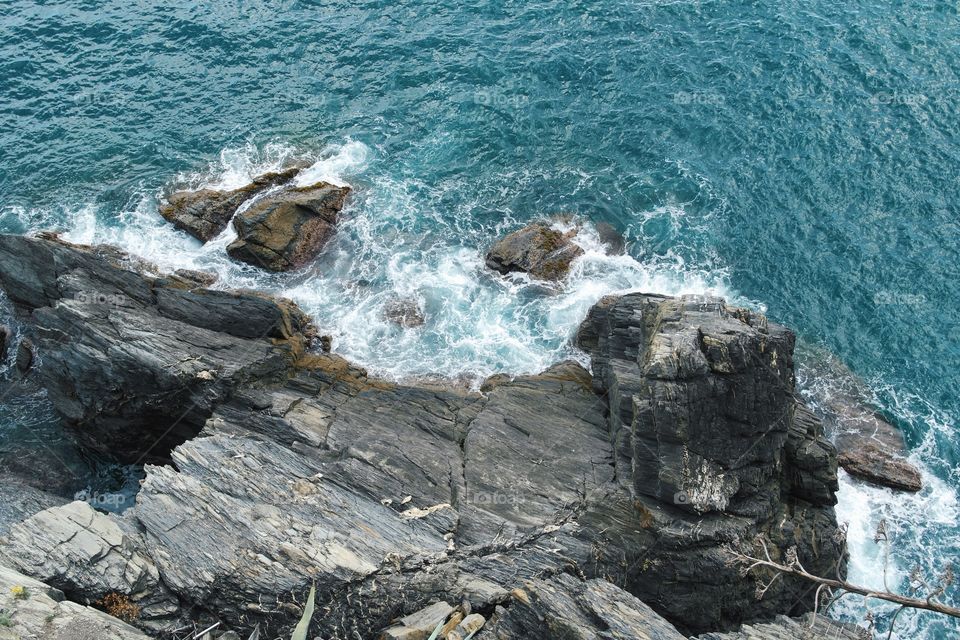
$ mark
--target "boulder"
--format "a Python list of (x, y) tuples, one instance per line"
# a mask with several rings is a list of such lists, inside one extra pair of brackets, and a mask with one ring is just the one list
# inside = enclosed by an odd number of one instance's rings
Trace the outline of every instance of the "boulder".
[(839, 456), (839, 463), (843, 469), (853, 476), (875, 484), (909, 492), (918, 492), (922, 487), (922, 478), (917, 468), (905, 460), (894, 455), (889, 451), (871, 443), (867, 443), (856, 449), (848, 449), (841, 452)]
[(832, 436), (840, 454), (839, 463), (849, 474), (863, 481), (897, 490), (916, 492), (922, 488), (922, 477), (919, 469), (906, 459), (907, 447), (901, 431), (870, 407), (868, 399), (869, 393), (863, 381), (835, 358), (830, 358), (830, 367), (824, 374), (831, 379), (831, 392), (820, 408), (828, 434)]
[(131, 626), (99, 610), (67, 600), (63, 592), (6, 567), (0, 566), (0, 609), (4, 614), (5, 623), (0, 625), (0, 640), (17, 640), (37, 638), (49, 640), (148, 640), (148, 636)]
[(5, 325), (0, 324), (0, 363), (5, 363), (8, 355), (10, 342), (14, 334), (11, 328)]
[(227, 247), (228, 254), (235, 259), (272, 271), (286, 271), (300, 267), (315, 257), (334, 233), (337, 217), (351, 188), (321, 182), (312, 186), (287, 189), (259, 200), (233, 219), (238, 238)]
[(387, 320), (405, 328), (413, 328), (421, 326), (425, 323), (425, 316), (418, 301), (413, 298), (397, 298), (389, 300), (384, 306), (383, 311), (383, 317)]
[(17, 349), (15, 365), (17, 370), (21, 375), (25, 375), (32, 367), (34, 360), (34, 344), (29, 338), (23, 337), (20, 342)]
[(160, 215), (180, 229), (185, 231), (202, 242), (206, 242), (218, 235), (225, 229), (239, 207), (249, 199), (272, 187), (291, 181), (299, 171), (300, 167), (294, 167), (278, 172), (272, 172), (258, 176), (249, 184), (237, 189), (225, 191), (206, 189), (195, 191), (178, 191), (168, 196), (167, 202), (159, 208)]
[(572, 241), (575, 231), (565, 232), (553, 228), (546, 223), (538, 222), (529, 225), (502, 238), (493, 245), (486, 255), (486, 266), (502, 274), (517, 272), (529, 273), (533, 277), (540, 280), (557, 281), (563, 279), (569, 271), (572, 261), (584, 253), (582, 249)]

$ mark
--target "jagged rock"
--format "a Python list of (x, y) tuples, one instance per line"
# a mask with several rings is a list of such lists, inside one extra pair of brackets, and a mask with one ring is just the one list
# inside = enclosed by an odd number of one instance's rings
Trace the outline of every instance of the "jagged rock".
[(532, 277), (543, 280), (561, 280), (566, 276), (573, 260), (582, 255), (583, 250), (571, 240), (575, 232), (564, 232), (556, 230), (544, 223), (533, 223), (502, 238), (493, 245), (486, 255), (486, 266), (502, 274), (517, 272), (529, 273)]
[(88, 249), (56, 241), (16, 236), (0, 236), (0, 280), (13, 304), (29, 313), (44, 358), (40, 373), (55, 409), (75, 428), (83, 444), (121, 460), (138, 460), (150, 455), (163, 457), (171, 447), (199, 431), (216, 402), (238, 382), (284, 376), (312, 334), (308, 318), (289, 302), (258, 294), (203, 290), (185, 290), (167, 280), (149, 277), (116, 266)]
[(397, 298), (389, 301), (384, 305), (383, 314), (384, 318), (400, 326), (407, 328), (411, 328), (422, 326), (425, 322), (425, 317), (419, 303), (416, 299), (406, 298)]
[(595, 226), (599, 237), (601, 241), (605, 246), (607, 255), (619, 255), (624, 253), (626, 244), (622, 235), (611, 225), (605, 222), (598, 222)]
[[(752, 312), (726, 306), (722, 299), (699, 296), (672, 298), (638, 293), (602, 299), (589, 313), (578, 333), (578, 344), (591, 355), (595, 389), (609, 400), (610, 436), (616, 451), (617, 478), (632, 490), (648, 531), (670, 546), (646, 557), (642, 574), (633, 576), (627, 588), (669, 619), (690, 631), (733, 627), (745, 618), (810, 607), (813, 601), (803, 597), (808, 585), (792, 580), (780, 581), (757, 603), (751, 579), (743, 580), (735, 568), (725, 566), (723, 546), (734, 541), (763, 536), (778, 555), (795, 546), (804, 566), (813, 573), (832, 574), (845, 560), (836, 542), (837, 525), (832, 507), (836, 500), (836, 453), (809, 414), (794, 401), (793, 333)], [(611, 540), (605, 547), (622, 548), (624, 543)]]
[(866, 629), (832, 620), (823, 615), (816, 616), (811, 613), (798, 618), (790, 618), (786, 616), (779, 616), (772, 622), (742, 626), (738, 631), (725, 633), (709, 633), (699, 636), (693, 640), (871, 640), (871, 634)]
[(494, 617), (478, 636), (478, 640), (524, 640), (528, 638), (563, 638), (569, 640), (594, 640), (598, 638), (642, 638), (648, 640), (684, 640), (684, 636), (649, 607), (635, 597), (604, 580), (594, 579), (583, 582), (564, 573), (547, 580), (533, 580), (514, 590), (511, 595), (511, 601), (498, 609)]
[(21, 375), (25, 375), (29, 371), (33, 364), (34, 358), (34, 348), (33, 343), (29, 338), (23, 337), (20, 342), (17, 349), (15, 366), (17, 370)]
[(130, 522), (120, 518), (112, 518), (96, 511), (85, 502), (77, 501), (42, 511), (11, 527), (0, 551), (0, 562), (69, 594), (75, 600), (95, 602), (111, 594), (118, 594), (126, 597), (139, 608), (138, 624), (157, 629), (162, 628), (179, 610), (178, 600), (162, 585), (156, 566), (142, 548), (143, 540)]
[(337, 217), (351, 188), (321, 182), (312, 186), (287, 189), (259, 200), (232, 220), (239, 237), (227, 247), (227, 252), (235, 259), (272, 271), (285, 271), (302, 266), (317, 255), (334, 232)]
[(272, 187), (291, 181), (299, 171), (300, 167), (293, 167), (280, 172), (264, 174), (255, 178), (251, 183), (235, 190), (225, 191), (206, 189), (195, 191), (182, 191), (171, 194), (159, 209), (160, 215), (180, 229), (185, 231), (203, 242), (208, 241), (222, 232), (241, 205), (249, 199)]
[(219, 277), (216, 273), (187, 269), (177, 269), (173, 275), (180, 277), (189, 285), (193, 285), (200, 288), (205, 288), (214, 284), (218, 281)]
[[(147, 640), (148, 636), (129, 625), (114, 618), (101, 611), (66, 600), (62, 592), (45, 584), (6, 567), (0, 566), (0, 609), (9, 615), (9, 625), (0, 625), (0, 640), (44, 639), (49, 640)], [(15, 593), (22, 594), (19, 598)]]
[[(538, 375), (501, 379), (478, 392), (432, 385), (398, 385), (375, 379), (336, 355), (305, 352), (306, 320), (282, 302), (252, 295), (186, 289), (118, 268), (94, 254), (56, 242), (0, 236), (0, 281), (37, 329), (51, 399), (83, 429), (94, 429), (98, 446), (135, 452), (193, 398), (189, 424), (204, 426), (171, 452), (172, 466), (148, 466), (137, 502), (122, 517), (70, 515), (70, 505), (37, 514), (1, 550), (12, 558), (31, 536), (46, 540), (43, 531), (66, 532), (92, 553), (85, 557), (71, 545), (49, 546), (24, 569), (92, 589), (100, 586), (81, 565), (115, 578), (123, 563), (156, 568), (157, 585), (144, 588), (143, 602), (167, 603), (172, 594), (189, 614), (217, 615), (231, 629), (283, 635), (295, 622), (310, 584), (316, 584), (319, 610), (311, 634), (333, 640), (375, 636), (405, 616), (442, 601), (487, 617), (499, 606), (510, 614), (514, 590), (569, 570), (588, 579), (603, 576), (641, 599), (686, 631), (725, 629), (774, 613), (808, 609), (813, 603), (797, 583), (782, 579), (757, 603), (753, 584), (725, 565), (724, 544), (764, 534), (777, 555), (794, 545), (805, 568), (825, 573), (842, 561), (831, 541), (836, 530), (833, 503), (835, 461), (815, 422), (800, 420), (792, 391), (792, 333), (714, 299), (706, 303), (637, 294), (608, 299), (594, 308), (580, 332), (582, 345), (591, 353), (594, 376), (574, 362), (560, 363)], [(601, 607), (590, 598), (622, 600), (623, 595), (599, 593), (600, 586), (573, 590), (572, 629)], [(89, 309), (69, 294), (76, 289), (123, 294), (120, 308)], [(118, 547), (100, 544), (117, 533), (100, 519), (115, 523), (125, 542)], [(633, 624), (633, 614), (616, 608), (611, 623)], [(163, 377), (172, 365), (181, 377)]]
[(65, 504), (67, 500), (55, 495), (27, 485), (17, 478), (4, 474), (0, 479), (0, 536), (6, 535), (11, 525), (15, 524), (45, 509)]

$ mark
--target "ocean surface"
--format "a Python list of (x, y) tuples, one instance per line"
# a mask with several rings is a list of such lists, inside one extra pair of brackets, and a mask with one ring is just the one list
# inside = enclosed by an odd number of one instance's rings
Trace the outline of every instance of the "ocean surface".
[[(914, 497), (843, 480), (838, 515), (849, 524), (852, 580), (881, 587), (883, 550), (872, 540), (882, 518), (893, 540), (888, 581), (906, 593), (914, 566), (930, 581), (960, 555), (958, 440), (960, 397), (960, 25), (956, 1), (731, 3), (707, 1), (389, 2), (67, 0), (58, 2), (0, 1), (0, 232), (60, 229), (73, 241), (114, 243), (167, 267), (215, 270), (223, 287), (256, 287), (287, 294), (311, 313), (340, 353), (389, 378), (446, 377), (472, 382), (494, 372), (532, 373), (574, 353), (567, 342), (592, 302), (612, 291), (710, 292), (758, 309), (798, 331), (801, 390), (815, 406), (832, 392), (840, 362), (863, 381), (877, 408), (905, 431), (913, 460), (924, 469), (925, 489)], [(205, 247), (164, 223), (155, 210), (164, 193), (177, 187), (239, 186), (256, 174), (295, 161), (311, 162), (309, 176), (349, 184), (355, 189), (337, 236), (320, 260), (295, 274), (269, 275), (225, 258), (231, 230)], [(78, 457), (62, 433), (42, 391), (12, 385), (8, 361), (0, 401), (0, 463), (55, 459), (44, 471), (111, 509), (132, 498), (140, 472)], [(522, 278), (504, 279), (484, 270), (482, 254), (494, 237), (533, 219), (567, 213), (582, 225), (577, 240), (587, 251), (565, 283), (552, 289)], [(960, 624), (931, 614), (904, 612), (892, 637), (919, 640), (960, 637)], [(848, 595), (830, 613), (886, 632), (894, 608)], [(406, 330), (382, 320), (383, 305), (396, 296), (417, 298), (427, 314), (423, 328)], [(591, 224), (612, 224), (628, 240), (627, 256), (605, 256)], [(956, 586), (944, 598), (958, 601)]]

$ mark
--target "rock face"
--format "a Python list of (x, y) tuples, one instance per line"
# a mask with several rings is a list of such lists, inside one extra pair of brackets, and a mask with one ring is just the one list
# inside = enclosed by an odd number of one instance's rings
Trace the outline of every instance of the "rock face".
[(591, 310), (578, 335), (579, 344), (593, 356), (594, 389), (609, 400), (609, 424), (618, 481), (630, 489), (651, 533), (670, 540), (670, 547), (648, 557), (642, 577), (636, 575), (627, 589), (668, 617), (694, 631), (732, 626), (756, 612), (785, 612), (804, 600), (807, 584), (778, 580), (779, 588), (756, 603), (752, 584), (723, 564), (723, 544), (762, 536), (779, 554), (794, 546), (804, 566), (815, 574), (832, 575), (845, 563), (834, 540), (837, 530), (833, 508), (837, 486), (835, 450), (822, 436), (822, 426), (794, 400), (793, 333), (748, 310), (729, 308), (718, 298), (692, 296), (675, 299), (652, 295), (630, 294), (605, 298)]
[(709, 633), (699, 636), (694, 640), (871, 640), (872, 634), (865, 629), (855, 626), (834, 621), (822, 615), (807, 614), (798, 618), (789, 618), (785, 616), (778, 616), (773, 622), (750, 625), (744, 625), (739, 631), (726, 633)]
[(180, 280), (145, 276), (118, 266), (89, 249), (51, 240), (0, 235), (0, 281), (13, 304), (30, 315), (44, 363), (39, 371), (53, 404), (88, 447), (120, 460), (131, 461), (162, 457), (172, 446), (197, 433), (217, 402), (240, 380), (263, 380), (285, 374), (312, 334), (308, 319), (291, 303), (258, 295), (185, 288)]
[(265, 174), (255, 178), (250, 184), (235, 190), (225, 191), (206, 189), (195, 191), (180, 191), (172, 194), (167, 198), (167, 202), (158, 209), (162, 217), (174, 224), (177, 228), (185, 231), (203, 242), (208, 241), (222, 232), (241, 205), (249, 199), (270, 188), (291, 181), (299, 171), (299, 166), (279, 172)]
[(7, 616), (8, 624), (0, 625), (0, 640), (21, 640), (34, 638), (48, 640), (147, 640), (148, 636), (134, 628), (98, 610), (66, 600), (62, 592), (36, 580), (0, 565), (0, 608)]
[(228, 246), (227, 250), (231, 257), (272, 271), (285, 271), (302, 266), (317, 255), (334, 231), (338, 213), (351, 189), (322, 182), (309, 187), (287, 189), (259, 200), (234, 218), (234, 225), (239, 238)]
[(534, 223), (508, 235), (496, 242), (486, 254), (486, 266), (502, 274), (517, 272), (529, 273), (533, 278), (556, 281), (563, 279), (567, 274), (574, 259), (582, 255), (583, 250), (571, 241), (574, 232), (565, 233), (552, 228), (546, 223)]
[[(794, 545), (805, 568), (827, 574), (843, 561), (833, 544), (836, 455), (820, 434), (820, 423), (796, 404), (792, 391), (792, 334), (751, 313), (709, 301), (632, 294), (601, 301), (580, 329), (580, 342), (592, 357), (594, 374), (569, 361), (536, 375), (488, 380), (482, 393), (429, 385), (398, 385), (379, 380), (335, 355), (306, 352), (307, 322), (290, 304), (258, 296), (179, 288), (168, 280), (126, 271), (87, 251), (53, 241), (1, 236), (0, 277), (10, 299), (29, 314), (40, 340), (41, 373), (58, 408), (98, 447), (138, 454), (172, 424), (203, 425), (199, 434), (185, 428), (167, 466), (148, 466), (137, 503), (119, 518), (93, 512), (81, 503), (52, 507), (15, 526), (0, 544), (0, 556), (80, 599), (114, 592), (139, 604), (144, 628), (155, 629), (202, 617), (247, 634), (257, 624), (268, 637), (289, 633), (310, 585), (316, 583), (318, 610), (310, 635), (332, 639), (373, 638), (418, 626), (417, 617), (396, 621), (444, 602), (462, 616), (447, 638), (473, 613), (487, 621), (475, 638), (600, 637), (614, 629), (623, 637), (677, 638), (660, 614), (687, 633), (737, 628), (742, 622), (812, 607), (804, 585), (782, 579), (757, 603), (752, 580), (727, 567), (723, 545), (763, 535), (778, 556)], [(89, 309), (74, 300), (77, 289), (121, 295), (124, 304)]]

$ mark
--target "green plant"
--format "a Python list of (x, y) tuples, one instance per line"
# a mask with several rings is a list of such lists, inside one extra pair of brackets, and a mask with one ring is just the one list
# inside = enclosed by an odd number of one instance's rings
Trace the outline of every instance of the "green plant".
[(311, 586), (307, 601), (301, 618), (294, 630), (291, 640), (306, 640), (307, 634), (314, 611), (315, 605), (315, 586)]
[(29, 599), (30, 593), (27, 587), (20, 585), (16, 585), (11, 588), (11, 592), (14, 598), (20, 600), (24, 600)]
[(5, 627), (11, 627), (13, 623), (11, 618), (12, 614), (9, 610), (0, 610), (0, 626)]

